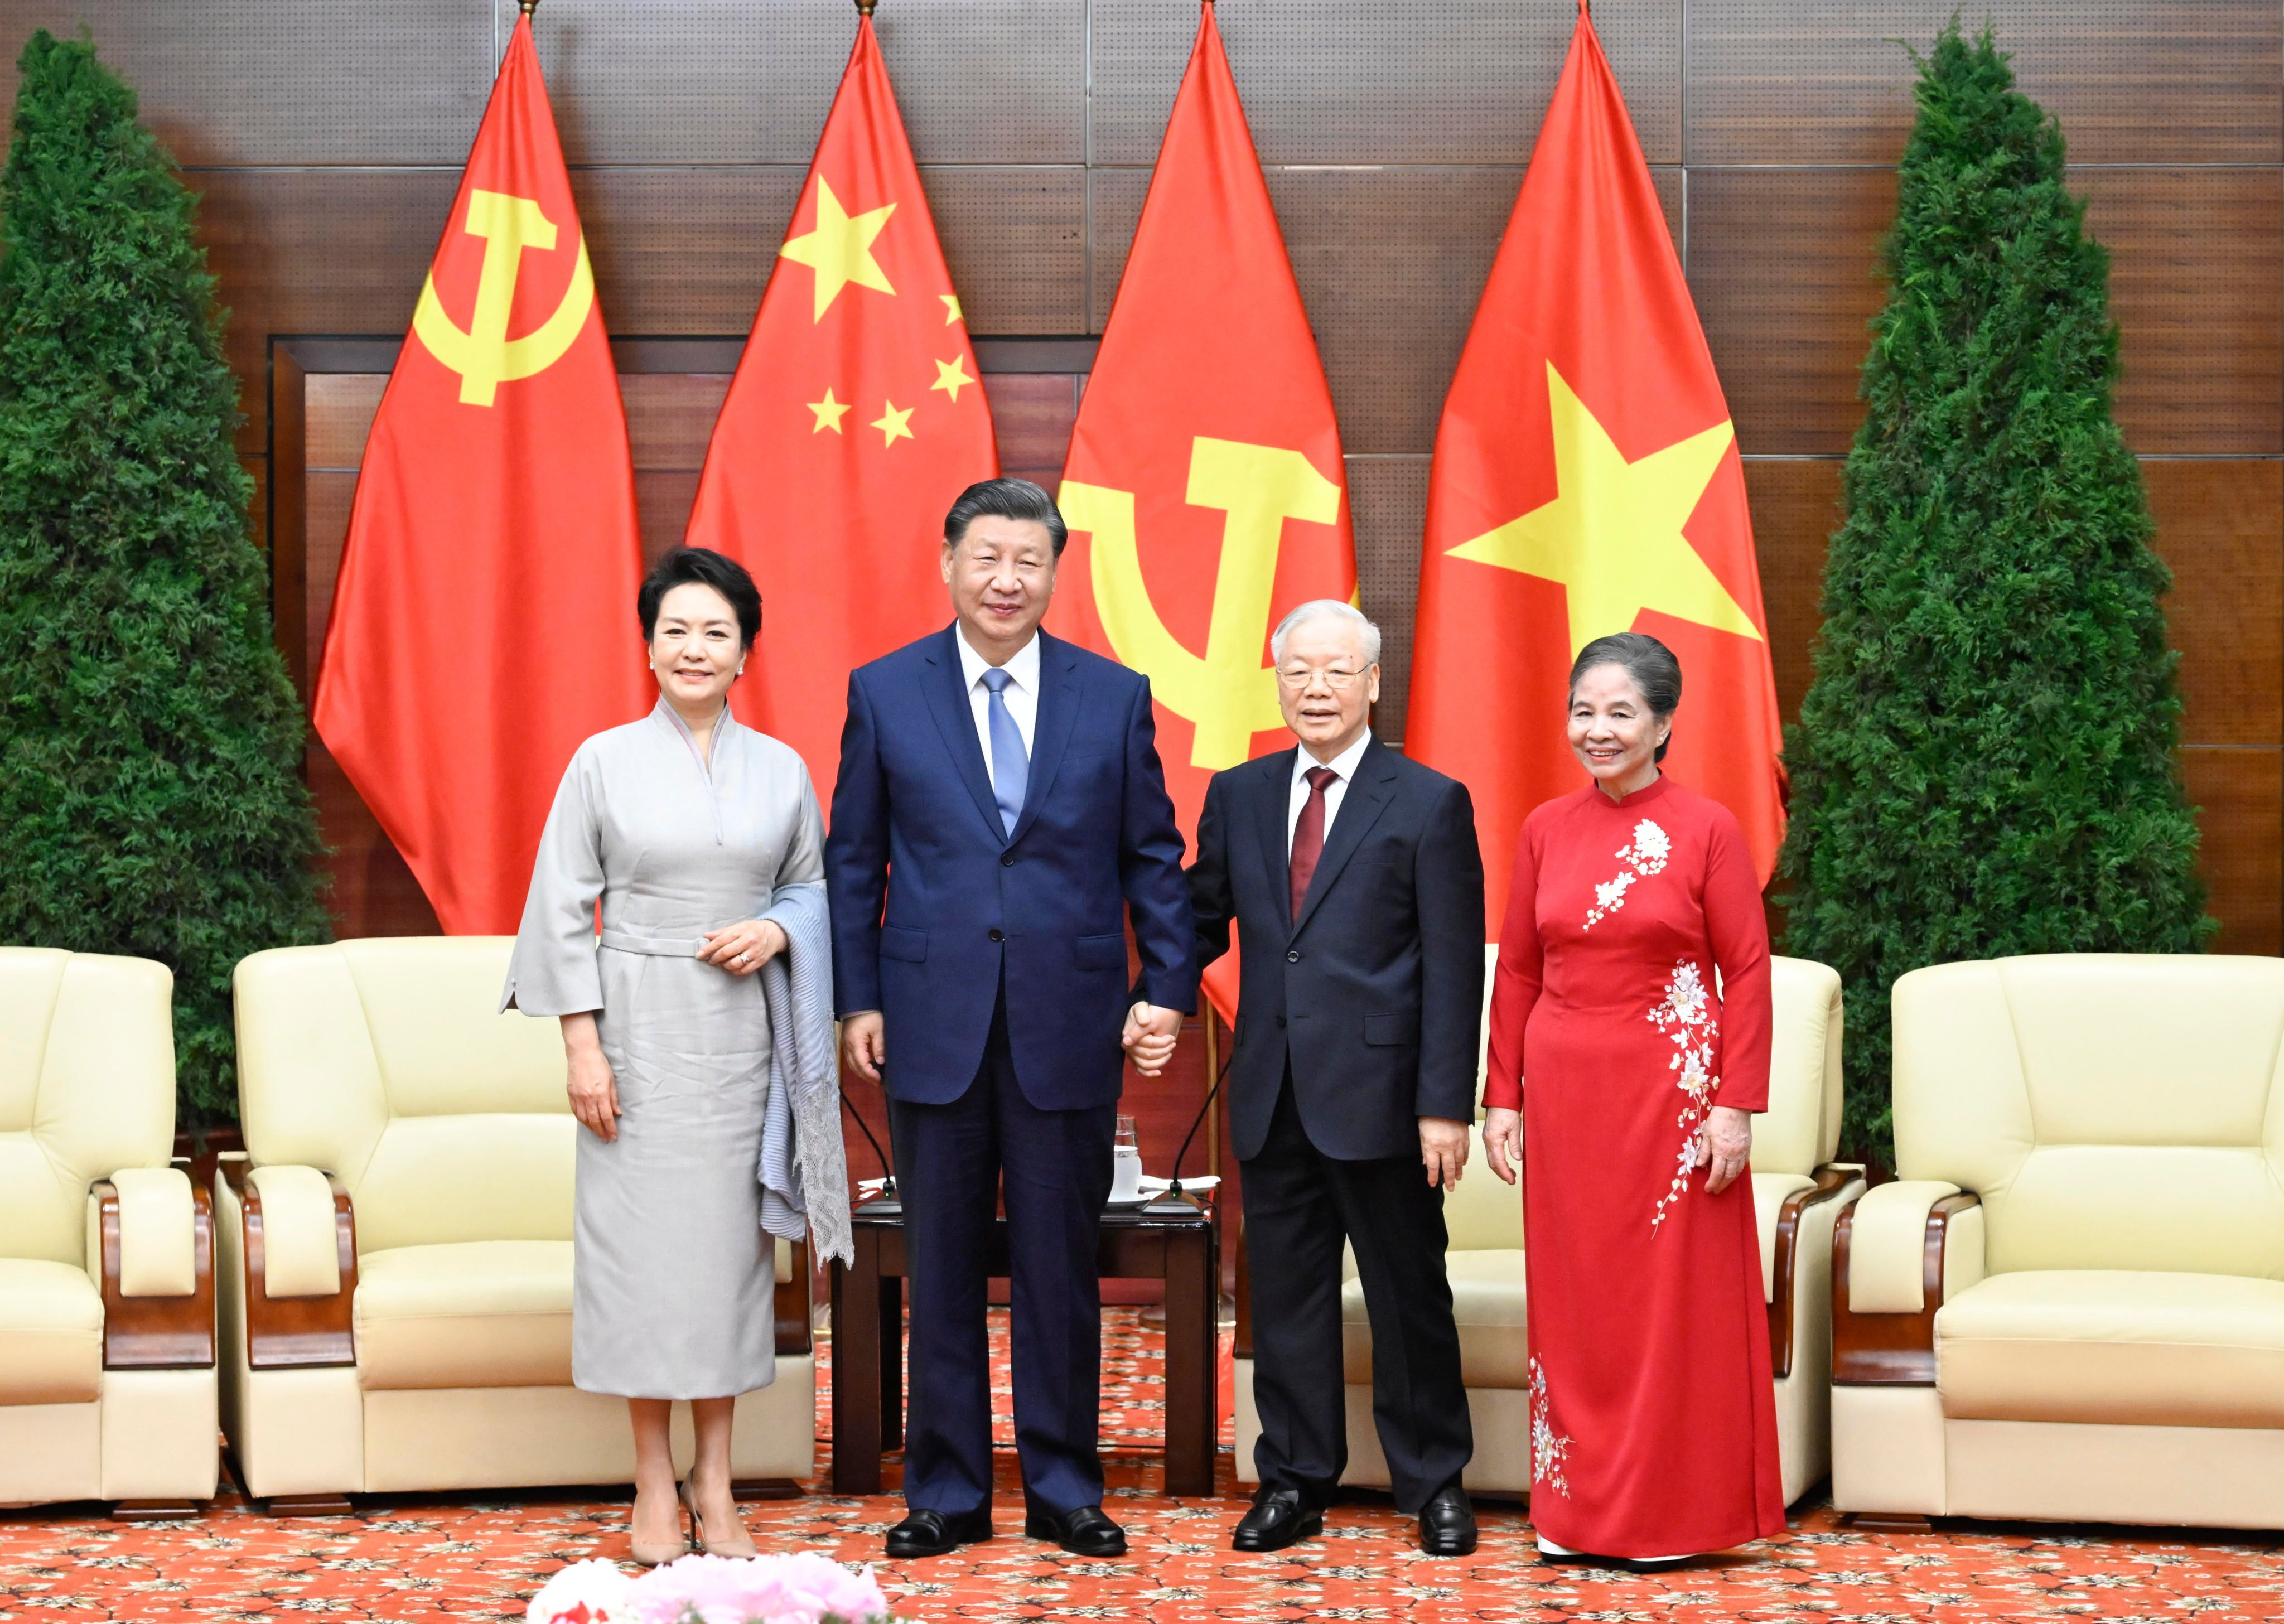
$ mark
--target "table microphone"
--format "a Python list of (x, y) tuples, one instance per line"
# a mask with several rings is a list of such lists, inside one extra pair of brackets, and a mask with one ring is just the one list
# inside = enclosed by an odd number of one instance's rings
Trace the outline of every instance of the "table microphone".
[(855, 1214), (876, 1217), (896, 1217), (902, 1215), (903, 1208), (899, 1190), (889, 1158), (872, 1132), (846, 1092), (845, 1086), (839, 1089), (841, 1099), (885, 1169), (882, 1188), (872, 1197), (856, 1205), (852, 1210)]
[(1195, 1217), (1203, 1214), (1202, 1202), (1185, 1190), (1179, 1173), (1180, 1165), (1216, 1097), (1233, 1057), (1233, 1053), (1223, 1060), (1199, 1112), (1176, 1155), (1174, 1174), (1167, 1189), (1138, 1209), (1143, 1216)]

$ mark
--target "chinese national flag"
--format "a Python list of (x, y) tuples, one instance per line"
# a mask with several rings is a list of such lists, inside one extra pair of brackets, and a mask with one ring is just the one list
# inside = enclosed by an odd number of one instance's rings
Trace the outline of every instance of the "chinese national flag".
[(765, 604), (762, 643), (731, 699), (739, 718), (793, 746), (826, 794), (835, 774), (849, 669), (943, 626), (950, 613), (938, 560), (943, 516), (966, 485), (998, 472), (990, 413), (870, 17), (865, 17), (711, 441), (686, 539), (739, 558), (755, 575)]
[(366, 442), (314, 707), (317, 730), (418, 878), (448, 933), (508, 933), (517, 928), (542, 826), (561, 774), (583, 738), (641, 715), (649, 689), (633, 610), (641, 565), (632, 470), (623, 410), (582, 230), (526, 17), (517, 22), (412, 322)]
[[(1327, 386), (1208, 1), (1077, 420), (1059, 503), (1075, 536), (1060, 567), (1050, 628), (1150, 677), (1167, 779), (1185, 834), (1192, 836), (1212, 773), (1293, 743), (1281, 720), (1267, 636), (1286, 612), (1310, 598), (1353, 599), (1357, 575), (1340, 439)], [(1210, 967), (1207, 991), (1225, 1016), (1235, 1007), (1235, 954)]]
[(1765, 884), (1783, 834), (1781, 735), (1744, 482), (1728, 411), (1650, 176), (1613, 76), (1583, 4), (1572, 45), (1444, 407), (1431, 475), (1406, 742), (1407, 753), (1469, 784), (1487, 868), (1489, 928), (1498, 931), (1519, 827), (1532, 808), (1587, 782), (1564, 737), (1565, 681), (1575, 652), (1593, 637), (1631, 629), (1659, 637), (1680, 660), (1686, 685), (1666, 766), (1679, 780), (1724, 802), (1739, 818)]

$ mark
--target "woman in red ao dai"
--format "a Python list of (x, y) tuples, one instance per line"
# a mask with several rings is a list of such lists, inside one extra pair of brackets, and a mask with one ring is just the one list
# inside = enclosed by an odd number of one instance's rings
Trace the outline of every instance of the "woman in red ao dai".
[(1568, 740), (1593, 781), (1531, 813), (1519, 842), (1491, 999), (1485, 1144), (1493, 1172), (1523, 1186), (1531, 1358), (1532, 1518), (1543, 1552), (1662, 1562), (1779, 1534), (1785, 1525), (1756, 1216), (1747, 1170), (1752, 1113), (1766, 1108), (1771, 1046), (1770, 949), (1754, 863), (1739, 825), (1725, 808), (1663, 777), (1659, 768), (1681, 690), (1678, 663), (1655, 638), (1629, 632), (1588, 644), (1571, 672)]

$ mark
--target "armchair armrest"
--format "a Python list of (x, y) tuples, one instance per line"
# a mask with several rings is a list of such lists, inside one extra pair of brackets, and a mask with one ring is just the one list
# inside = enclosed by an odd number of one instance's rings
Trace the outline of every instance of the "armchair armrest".
[(1828, 1164), (1817, 1169), (1814, 1186), (1787, 1197), (1779, 1208), (1775, 1225), (1772, 1290), (1767, 1309), (1773, 1376), (1780, 1379), (1790, 1375), (1794, 1356), (1794, 1315), (1796, 1292), (1801, 1221), (1807, 1209), (1836, 1200), (1860, 1179), (1862, 1169), (1855, 1165)]
[(811, 1352), (810, 1295), (811, 1269), (808, 1242), (778, 1240), (777, 1246), (777, 1277), (774, 1299), (775, 1352), (778, 1356), (796, 1355)]
[[(275, 1167), (249, 1171), (243, 1162), (224, 1162), (222, 1170), (241, 1204), (246, 1323), (248, 1364), (256, 1370), (353, 1365), (355, 1359), (352, 1311), (356, 1281), (356, 1254), (350, 1198), (338, 1180), (308, 1168)], [(325, 1195), (330, 1195), (332, 1257), (324, 1256)], [(265, 1213), (263, 1185), (280, 1198)], [(311, 1180), (324, 1181), (313, 1213), (308, 1196), (317, 1191)]]
[(210, 1191), (195, 1187), (180, 1167), (122, 1169), (91, 1187), (90, 1204), (104, 1308), (103, 1366), (107, 1370), (208, 1368), (214, 1364), (215, 1318), (212, 1201)]
[(1934, 1342), (1935, 1319), (1947, 1295), (1980, 1278), (1983, 1271), (1982, 1217), (1979, 1197), (1939, 1181), (1899, 1181), (1875, 1188), (1842, 1211), (1834, 1238), (1832, 1300), (1834, 1383), (1860, 1386), (1934, 1386), (1936, 1378)]

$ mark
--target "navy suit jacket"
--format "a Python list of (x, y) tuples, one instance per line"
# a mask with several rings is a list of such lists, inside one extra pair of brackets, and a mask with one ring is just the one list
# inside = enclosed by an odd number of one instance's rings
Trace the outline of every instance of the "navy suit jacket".
[(1241, 1159), (1262, 1152), (1288, 1066), (1302, 1127), (1317, 1149), (1337, 1160), (1417, 1156), (1419, 1117), (1472, 1120), (1480, 1050), (1485, 940), (1484, 882), (1470, 797), (1465, 785), (1373, 740), (1362, 756), (1331, 825), (1297, 920), (1290, 905), (1288, 821), (1296, 749), (1285, 750), (1216, 774), (1208, 786), (1190, 881), (1202, 963), (1226, 953), (1232, 923), (1241, 942), (1240, 1000), (1227, 1081), (1232, 1144)]
[(886, 1091), (903, 1101), (942, 1104), (959, 1097), (976, 1078), (1005, 973), (1009, 1039), (1020, 1088), (1039, 1109), (1072, 1109), (1112, 1104), (1122, 1089), (1122, 1033), (1129, 985), (1124, 916), (1129, 906), (1142, 960), (1141, 995), (1163, 1007), (1193, 1011), (1198, 985), (1193, 927), (1181, 863), (1184, 848), (1157, 754), (1148, 680), (1136, 672), (1042, 632), (1039, 691), (1026, 800), (1011, 836), (1003, 830), (950, 627), (853, 671), (826, 851), (838, 1013), (879, 1009), (886, 1017)]

